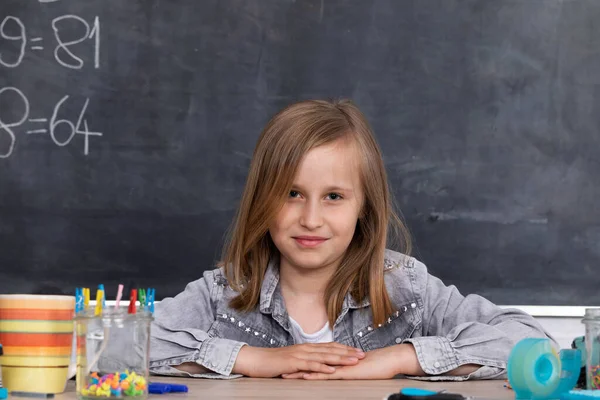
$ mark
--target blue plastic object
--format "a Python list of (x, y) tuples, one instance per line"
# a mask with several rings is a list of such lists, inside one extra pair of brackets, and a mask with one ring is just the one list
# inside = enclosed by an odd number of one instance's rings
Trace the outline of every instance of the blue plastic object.
[(456, 393), (451, 393), (443, 391), (440, 392), (417, 388), (402, 388), (399, 393), (391, 394), (387, 396), (386, 400), (466, 400), (467, 398), (460, 394)]
[(160, 394), (180, 392), (188, 392), (188, 387), (185, 385), (154, 382), (150, 383), (148, 389), (150, 394)]
[(579, 376), (581, 361), (581, 351), (574, 349), (562, 349), (558, 355), (549, 339), (542, 339), (526, 338), (516, 344), (509, 356), (507, 372), (509, 381), (515, 393), (517, 399), (537, 400), (558, 399), (565, 393), (573, 389)]
[(400, 393), (408, 396), (423, 397), (431, 396), (436, 394), (439, 392), (434, 391), (416, 388), (402, 388)]
[(572, 390), (561, 395), (561, 400), (600, 400), (600, 390)]
[(392, 399), (405, 400), (465, 400), (465, 397), (463, 395), (456, 393), (451, 393), (443, 391), (441, 392), (432, 391), (424, 389), (416, 388), (402, 388), (400, 392), (396, 397), (392, 397)]

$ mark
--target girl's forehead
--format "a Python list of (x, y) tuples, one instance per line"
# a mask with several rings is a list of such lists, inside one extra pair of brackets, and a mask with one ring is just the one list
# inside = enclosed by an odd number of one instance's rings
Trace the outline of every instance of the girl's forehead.
[(350, 190), (357, 190), (360, 185), (360, 167), (359, 158), (355, 146), (343, 142), (337, 141), (332, 143), (323, 145), (312, 149), (304, 156), (299, 166), (294, 179), (295, 184), (313, 187), (344, 187)]

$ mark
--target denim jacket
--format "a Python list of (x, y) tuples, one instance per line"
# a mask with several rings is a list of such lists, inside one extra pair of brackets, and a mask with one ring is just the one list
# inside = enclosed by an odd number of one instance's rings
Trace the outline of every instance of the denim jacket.
[[(454, 286), (447, 286), (427, 272), (425, 265), (414, 258), (386, 249), (385, 260), (385, 282), (389, 296), (396, 310), (382, 325), (373, 326), (368, 298), (358, 304), (347, 294), (341, 312), (333, 327), (334, 341), (368, 351), (403, 343), (413, 343), (421, 368), (430, 376), (420, 379), (449, 380), (504, 378), (509, 352), (517, 341), (527, 337), (548, 337), (546, 333), (532, 317), (516, 309), (502, 309), (479, 295), (462, 296)], [(239, 377), (231, 372), (238, 353), (244, 344), (260, 347), (277, 347), (294, 345), (289, 319), (280, 290), (278, 261), (271, 261), (265, 274), (258, 307), (250, 313), (241, 313), (230, 308), (228, 303), (236, 294), (228, 285), (222, 269), (206, 271), (202, 278), (188, 284), (183, 292), (174, 297), (163, 300), (157, 307), (151, 335), (150, 370), (153, 374), (221, 378)], [(212, 372), (194, 375), (172, 368), (185, 362), (195, 362)], [(464, 364), (477, 364), (483, 366), (468, 376), (448, 376), (444, 374)]]

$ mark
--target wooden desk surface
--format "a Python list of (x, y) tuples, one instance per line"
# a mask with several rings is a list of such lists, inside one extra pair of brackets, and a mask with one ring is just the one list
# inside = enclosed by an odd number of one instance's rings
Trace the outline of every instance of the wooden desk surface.
[[(348, 399), (381, 400), (390, 393), (398, 392), (402, 387), (417, 387), (432, 390), (444, 390), (451, 392), (488, 399), (514, 399), (514, 392), (504, 387), (504, 380), (457, 382), (425, 382), (401, 379), (376, 381), (314, 381), (271, 379), (243, 378), (228, 380), (219, 380), (180, 378), (155, 377), (150, 381), (157, 382), (166, 382), (187, 384), (190, 391), (186, 394), (150, 395), (152, 399), (212, 399), (216, 400), (233, 399), (297, 399), (308, 400), (331, 399)], [(56, 400), (76, 400), (74, 382), (70, 381), (66, 392), (55, 397)]]

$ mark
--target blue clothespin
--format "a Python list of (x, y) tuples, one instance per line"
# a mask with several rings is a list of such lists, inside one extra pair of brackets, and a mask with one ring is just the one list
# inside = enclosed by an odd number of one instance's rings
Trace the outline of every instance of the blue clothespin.
[(84, 302), (83, 289), (81, 288), (76, 288), (75, 291), (76, 302), (75, 305), (75, 313), (78, 313), (84, 310)]
[(147, 300), (148, 309), (152, 315), (154, 312), (155, 290), (154, 288), (153, 288), (149, 288), (146, 294), (147, 297), (146, 302)]

